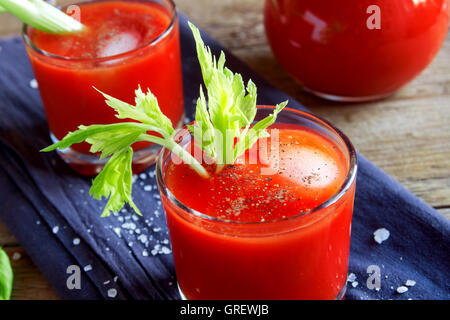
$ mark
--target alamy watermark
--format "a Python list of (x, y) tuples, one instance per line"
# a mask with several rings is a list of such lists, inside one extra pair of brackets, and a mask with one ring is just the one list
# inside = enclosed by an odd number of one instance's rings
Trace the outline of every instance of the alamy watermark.
[(367, 7), (366, 13), (370, 15), (366, 21), (366, 25), (369, 30), (377, 30), (381, 29), (381, 10), (379, 6), (375, 5), (369, 5), (371, 6)]

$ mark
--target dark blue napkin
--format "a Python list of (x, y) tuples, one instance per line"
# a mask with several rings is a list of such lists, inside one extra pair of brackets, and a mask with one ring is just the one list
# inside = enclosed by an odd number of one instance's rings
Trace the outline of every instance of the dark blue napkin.
[[(144, 216), (139, 218), (129, 208), (107, 218), (99, 218), (105, 202), (91, 199), (88, 194), (92, 179), (77, 175), (54, 153), (39, 153), (40, 149), (50, 144), (47, 124), (38, 91), (33, 84), (33, 74), (20, 38), (11, 38), (0, 42), (0, 217), (62, 298), (71, 299), (179, 299), (165, 220), (154, 177), (154, 167), (135, 177), (133, 196), (137, 205), (142, 209)], [(450, 264), (449, 221), (409, 192), (359, 154), (359, 167), (355, 208), (353, 221), (347, 299), (449, 299)], [(185, 18), (181, 14), (180, 21), (186, 113), (192, 120), (194, 98), (198, 96), (201, 73), (196, 57), (193, 39)], [(304, 109), (301, 104), (274, 88), (228, 52), (227, 66), (247, 79), (251, 78), (258, 86), (258, 103), (271, 105), (289, 99), (289, 107)], [(81, 289), (69, 289), (66, 282), (72, 273), (70, 266), (80, 267), (81, 275)], [(380, 244), (375, 241), (373, 232), (383, 227), (390, 232), (389, 238)], [(204, 33), (204, 39), (216, 55), (223, 47)], [(377, 268), (380, 272), (380, 290), (371, 287), (371, 275)], [(408, 291), (401, 293), (404, 286)]]

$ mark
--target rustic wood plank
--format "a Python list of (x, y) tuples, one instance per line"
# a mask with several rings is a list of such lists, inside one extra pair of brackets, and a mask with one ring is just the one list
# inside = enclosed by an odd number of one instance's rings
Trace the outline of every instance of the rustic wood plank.
[(21, 247), (15, 246), (10, 247), (5, 247), (4, 249), (10, 257), (14, 275), (14, 279), (12, 295), (11, 299), (18, 300), (52, 300), (59, 299), (54, 290), (30, 259)]
[(0, 221), (0, 247), (9, 246), (17, 246), (18, 244), (16, 239), (10, 233), (5, 225)]
[(442, 209), (438, 209), (438, 211), (448, 219), (450, 219), (450, 208), (446, 208)]

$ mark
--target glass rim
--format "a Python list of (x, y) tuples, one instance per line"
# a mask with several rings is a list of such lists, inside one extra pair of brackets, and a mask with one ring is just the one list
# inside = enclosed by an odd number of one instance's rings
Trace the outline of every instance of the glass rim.
[[(177, 20), (178, 15), (177, 14), (176, 6), (173, 0), (163, 0), (169, 2), (170, 6), (171, 14), (171, 19), (169, 24), (163, 32), (155, 38), (143, 44), (138, 47), (128, 51), (113, 55), (104, 57), (84, 58), (74, 57), (70, 57), (62, 56), (51, 53), (39, 48), (31, 39), (29, 35), (28, 29), (33, 27), (26, 24), (22, 24), (22, 38), (25, 44), (36, 52), (45, 56), (48, 57), (64, 61), (83, 62), (101, 62), (118, 59), (122, 58), (126, 56), (134, 53), (144, 48), (154, 46), (167, 37), (172, 31)], [(87, 0), (74, 3), (75, 4), (85, 4), (93, 2), (97, 2), (99, 0)], [(140, 0), (135, 2), (141, 2)]]
[[(320, 125), (325, 125), (325, 129), (334, 131), (344, 143), (349, 156), (349, 167), (344, 181), (338, 190), (329, 198), (317, 206), (301, 213), (295, 215), (273, 220), (255, 221), (238, 221), (213, 217), (198, 211), (189, 207), (184, 204), (174, 196), (167, 186), (163, 177), (162, 170), (164, 155), (171, 151), (163, 147), (160, 151), (156, 163), (156, 178), (159, 190), (178, 208), (187, 213), (211, 222), (217, 222), (240, 225), (267, 225), (294, 220), (300, 217), (308, 216), (325, 209), (331, 206), (344, 196), (351, 187), (356, 179), (358, 163), (356, 150), (348, 137), (340, 130), (328, 121), (309, 112), (290, 108), (284, 108), (280, 115), (286, 111), (294, 113), (306, 119), (312, 120)], [(257, 106), (257, 110), (264, 109), (275, 109), (275, 106), (262, 106)]]

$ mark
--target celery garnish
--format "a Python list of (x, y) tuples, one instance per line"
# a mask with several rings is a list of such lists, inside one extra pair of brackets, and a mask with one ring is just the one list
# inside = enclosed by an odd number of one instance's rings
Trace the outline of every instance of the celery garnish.
[[(91, 144), (91, 153), (101, 152), (100, 158), (110, 157), (105, 166), (93, 182), (90, 193), (95, 199), (110, 198), (101, 216), (107, 216), (112, 212), (118, 212), (127, 202), (140, 215), (139, 210), (132, 200), (132, 144), (139, 141), (146, 141), (158, 144), (168, 149), (196, 171), (200, 177), (208, 178), (208, 173), (200, 162), (174, 140), (175, 131), (170, 120), (161, 112), (156, 97), (149, 91), (145, 95), (139, 87), (135, 92), (135, 106), (131, 105), (99, 91), (105, 97), (107, 105), (115, 110), (119, 119), (132, 119), (138, 122), (126, 122), (104, 125), (80, 126), (76, 131), (68, 133), (62, 140), (42, 150), (47, 151), (68, 148), (73, 144), (85, 141)], [(245, 88), (241, 74), (234, 74), (224, 66), (225, 56), (222, 52), (217, 62), (210, 49), (205, 47), (198, 29), (190, 23), (197, 46), (197, 51), (204, 81), (207, 91), (208, 101), (200, 86), (200, 96), (197, 101), (194, 125), (187, 126), (192, 134), (196, 145), (207, 155), (214, 160), (217, 172), (226, 164), (231, 164), (260, 138), (269, 136), (265, 129), (275, 122), (277, 115), (285, 106), (287, 101), (277, 105), (273, 113), (252, 126), (256, 113), (256, 86), (250, 80)]]
[(189, 127), (198, 146), (202, 148), (210, 157), (216, 160), (216, 172), (220, 171), (224, 164), (231, 164), (260, 138), (269, 136), (265, 129), (274, 122), (278, 113), (286, 106), (287, 101), (277, 105), (274, 114), (263, 119), (250, 128), (255, 119), (257, 108), (256, 109), (257, 88), (250, 79), (245, 87), (241, 74), (233, 72), (224, 66), (226, 57), (222, 51), (218, 60), (211, 54), (210, 48), (205, 46), (199, 31), (193, 24), (189, 23), (195, 39), (198, 58), (201, 67), (203, 78), (207, 91), (208, 101), (206, 102), (202, 88), (200, 88), (200, 97), (197, 101), (195, 120), (194, 125)]
[(51, 5), (42, 0), (0, 0), (0, 12), (8, 11), (14, 15), (27, 25), (45, 32), (52, 33), (68, 33), (81, 31), (84, 27), (80, 22), (73, 18)]
[[(129, 104), (103, 93), (107, 104), (115, 110), (119, 119), (129, 118), (140, 122), (126, 122), (104, 125), (79, 126), (78, 130), (69, 133), (60, 141), (42, 150), (45, 152), (57, 149), (64, 149), (69, 147), (73, 144), (85, 141), (91, 144), (90, 151), (94, 153), (101, 152), (100, 159), (110, 157), (102, 171), (96, 176), (89, 193), (96, 199), (109, 198), (101, 216), (107, 216), (112, 212), (118, 212), (126, 202), (139, 214), (142, 214), (132, 200), (131, 194), (132, 188), (132, 161), (133, 151), (130, 145), (139, 141), (146, 141), (158, 144), (170, 150), (193, 168), (200, 176), (207, 177), (208, 173), (202, 165), (188, 152), (174, 141), (175, 131), (170, 120), (161, 112), (156, 98), (150, 91), (145, 95), (140, 88), (136, 90), (135, 107)], [(160, 135), (147, 134), (148, 131), (155, 132)]]

